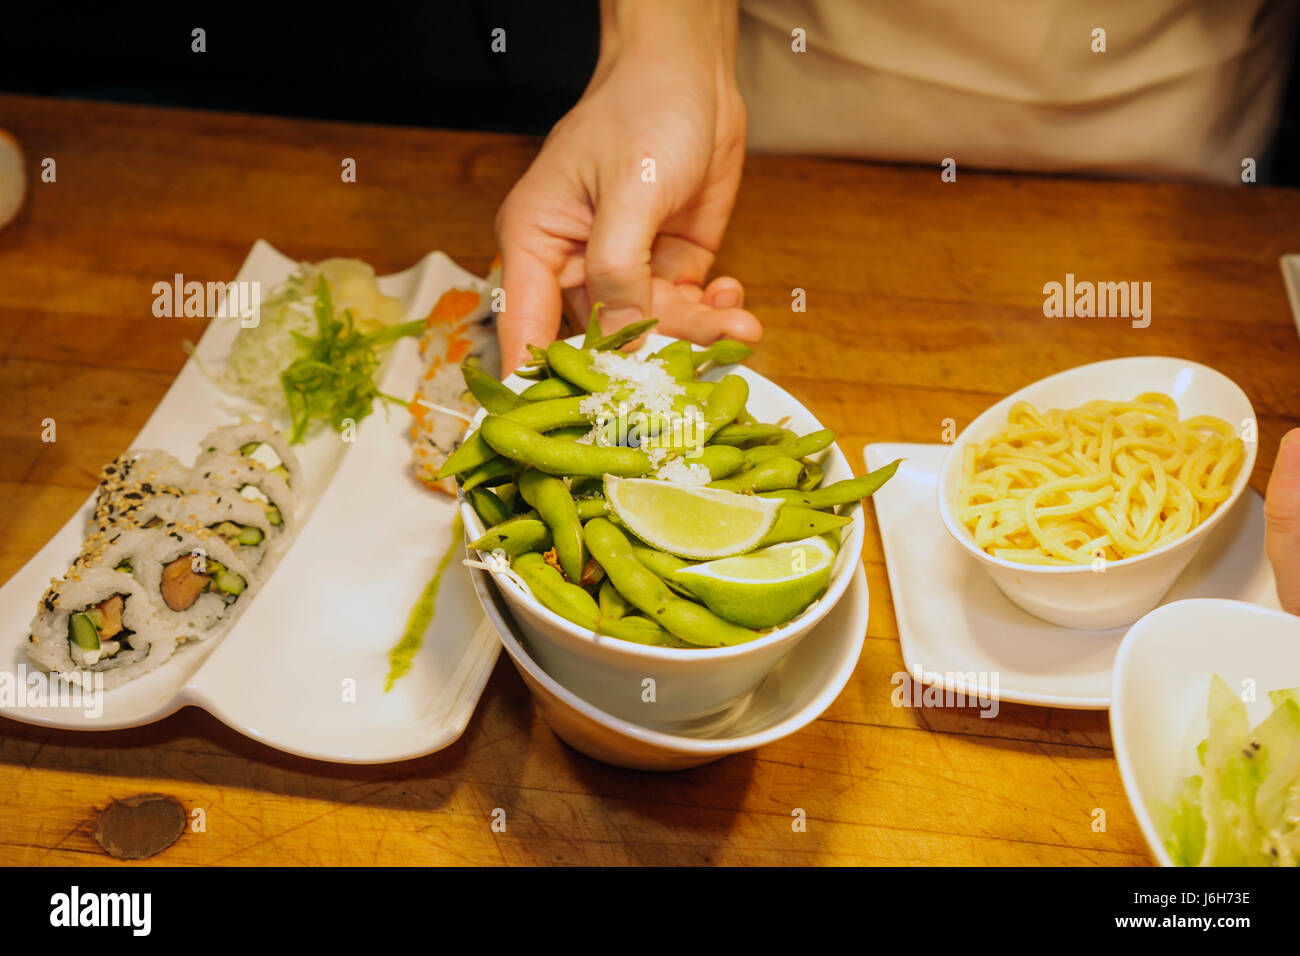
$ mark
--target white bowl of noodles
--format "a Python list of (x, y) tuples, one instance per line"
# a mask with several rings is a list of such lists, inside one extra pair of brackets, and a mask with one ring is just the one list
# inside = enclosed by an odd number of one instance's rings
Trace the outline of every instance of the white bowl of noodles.
[[(1083, 629), (1126, 627), (1156, 606), (1195, 554), (1211, 528), (1234, 506), (1250, 479), (1256, 457), (1258, 429), (1252, 405), (1240, 387), (1219, 372), (1198, 363), (1170, 357), (1134, 357), (1093, 363), (1047, 377), (1005, 398), (976, 418), (957, 438), (938, 477), (938, 505), (943, 522), (954, 539), (984, 567), (1007, 597), (1030, 613), (1060, 626)], [(1155, 398), (1138, 399), (1153, 393), (1169, 397), (1177, 405), (1176, 417)], [(1048, 410), (1065, 410), (1060, 416), (1047, 417)], [(1038, 421), (1022, 402), (1039, 412)], [(1119, 403), (1104, 409), (1097, 402)]]

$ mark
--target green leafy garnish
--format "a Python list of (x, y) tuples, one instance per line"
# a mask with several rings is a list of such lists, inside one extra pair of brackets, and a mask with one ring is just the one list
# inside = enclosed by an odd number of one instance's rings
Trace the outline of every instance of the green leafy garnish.
[(318, 333), (315, 338), (296, 331), (291, 333), (304, 353), (280, 374), (293, 426), (290, 437), (290, 443), (301, 443), (314, 421), (328, 422), (341, 432), (349, 420), (357, 424), (371, 412), (376, 398), (405, 406), (405, 400), (384, 393), (375, 385), (374, 376), (380, 363), (379, 350), (400, 338), (422, 333), (425, 323), (421, 320), (388, 326), (367, 334), (357, 330), (351, 309), (336, 317), (328, 284), (323, 276), (318, 281), (314, 310)]

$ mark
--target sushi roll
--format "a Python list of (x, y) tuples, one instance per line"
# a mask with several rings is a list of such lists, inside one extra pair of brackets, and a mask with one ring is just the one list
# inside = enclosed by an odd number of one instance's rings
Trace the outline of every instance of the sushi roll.
[(181, 496), (191, 489), (192, 470), (169, 453), (158, 450), (131, 450), (102, 469), (90, 530), (97, 529), (130, 514), (146, 501), (157, 495)]
[(452, 479), (436, 480), (436, 472), (462, 441), (468, 425), (478, 409), (478, 403), (466, 389), (459, 365), (468, 358), (476, 358), (483, 371), (500, 377), (501, 365), (494, 313), (491, 308), (493, 291), (500, 283), (500, 260), (497, 256), (487, 280), (475, 289), (452, 288), (443, 294), (430, 312), (419, 344), (425, 370), (410, 408), (414, 421), (410, 431), (414, 468), (417, 479), (429, 487), (454, 495), (457, 487)]
[(272, 426), (264, 422), (250, 422), (244, 424), (221, 427), (209, 433), (200, 444), (200, 453), (195, 465), (195, 470), (202, 470), (206, 461), (216, 456), (243, 456), (261, 464), (274, 474), (280, 475), (292, 489), (302, 488), (302, 473), (299, 461), (283, 434)]
[(28, 658), (40, 668), (65, 675), (69, 680), (87, 687), (95, 674), (103, 674), (103, 688), (110, 689), (157, 668), (171, 656), (177, 644), (174, 634), (160, 622), (149, 599), (134, 577), (105, 567), (75, 568), (46, 592), (31, 626), (27, 647)]
[(135, 528), (151, 529), (167, 523), (198, 525), (223, 537), (252, 570), (259, 569), (270, 553), (275, 534), (264, 509), (231, 489), (227, 488), (197, 491), (180, 497), (153, 495), (130, 512), (100, 526), (87, 538), (83, 550), (93, 550), (113, 538), (114, 533)]
[(244, 455), (214, 454), (205, 458), (194, 470), (194, 479), (204, 490), (230, 490), (261, 508), (267, 520), (273, 544), (277, 546), (281, 539), (291, 536), (295, 527), (296, 503), (293, 491), (283, 475)]
[(100, 568), (132, 577), (150, 603), (161, 628), (180, 640), (218, 638), (232, 625), (238, 609), (255, 594), (259, 582), (252, 571), (223, 537), (197, 525), (167, 522), (151, 528), (136, 528), (116, 532), (86, 549), (74, 565), (74, 572)]

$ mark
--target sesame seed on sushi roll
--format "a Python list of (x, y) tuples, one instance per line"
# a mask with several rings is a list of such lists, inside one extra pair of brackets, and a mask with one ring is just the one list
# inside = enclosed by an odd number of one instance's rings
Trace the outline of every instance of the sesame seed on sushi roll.
[(265, 510), (258, 504), (245, 498), (231, 488), (210, 488), (179, 497), (156, 495), (143, 502), (135, 510), (97, 528), (85, 541), (85, 549), (92, 550), (112, 536), (113, 532), (138, 528), (151, 529), (163, 524), (176, 523), (200, 526), (223, 537), (251, 569), (259, 569), (271, 551), (276, 535)]
[(192, 470), (166, 451), (137, 449), (120, 456), (102, 469), (91, 525), (93, 529), (102, 527), (131, 513), (145, 502), (158, 495), (179, 496), (192, 489)]
[(27, 647), (28, 658), (43, 669), (65, 675), (71, 681), (88, 687), (96, 674), (103, 674), (104, 689), (111, 689), (157, 668), (171, 656), (177, 644), (174, 634), (160, 621), (141, 585), (131, 576), (104, 567), (74, 568), (46, 592), (31, 626)]
[(159, 622), (179, 640), (216, 638), (225, 632), (234, 621), (239, 606), (250, 600), (260, 584), (254, 573), (223, 537), (200, 526), (169, 522), (152, 527), (123, 530), (87, 548), (74, 567), (106, 568), (132, 577), (152, 604)]

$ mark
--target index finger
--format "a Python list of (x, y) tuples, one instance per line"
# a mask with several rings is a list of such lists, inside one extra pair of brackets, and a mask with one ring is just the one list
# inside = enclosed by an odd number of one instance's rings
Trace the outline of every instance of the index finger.
[(504, 308), (498, 319), (498, 335), (501, 352), (501, 367), (503, 377), (529, 360), (527, 345), (545, 346), (555, 339), (562, 317), (561, 293), (557, 277), (546, 265), (520, 246), (505, 244), (502, 249), (502, 281)]

